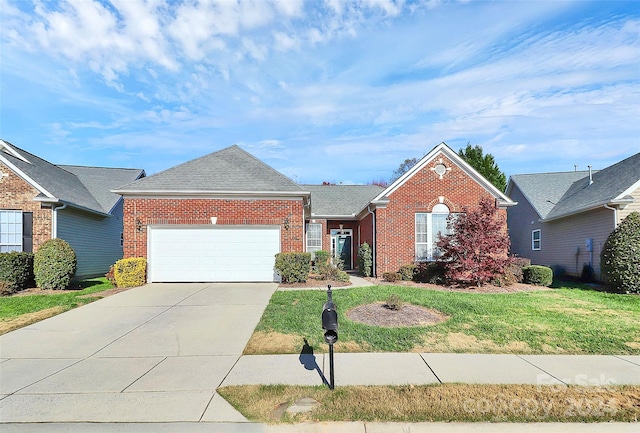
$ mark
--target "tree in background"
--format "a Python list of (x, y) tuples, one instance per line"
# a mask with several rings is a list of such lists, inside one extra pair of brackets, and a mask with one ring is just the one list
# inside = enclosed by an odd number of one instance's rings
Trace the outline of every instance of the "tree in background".
[(483, 176), (501, 191), (504, 192), (506, 188), (506, 176), (499, 168), (495, 161), (494, 157), (490, 154), (483, 155), (483, 149), (478, 145), (472, 147), (469, 142), (464, 150), (461, 149), (458, 154), (469, 164)]
[(414, 157), (414, 158), (409, 159), (405, 159), (405, 161), (401, 163), (399, 167), (393, 173), (391, 178), (389, 182), (390, 184), (394, 182), (415, 165), (418, 161), (418, 159)]
[(445, 267), (445, 274), (448, 279), (467, 284), (481, 285), (505, 274), (506, 269), (512, 260), (508, 255), (510, 241), (506, 229), (506, 222), (504, 216), (499, 213), (492, 199), (482, 198), (477, 208), (471, 209), (465, 207), (462, 214), (450, 214), (447, 225), (450, 234), (441, 237), (437, 245), (443, 253), (438, 261)]

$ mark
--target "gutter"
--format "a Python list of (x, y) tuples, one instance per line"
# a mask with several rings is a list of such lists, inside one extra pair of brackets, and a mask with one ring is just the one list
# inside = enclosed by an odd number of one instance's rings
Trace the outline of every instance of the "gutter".
[(372, 256), (372, 276), (377, 278), (376, 265), (376, 215), (371, 209), (371, 205), (368, 205), (367, 208), (368, 214), (371, 214), (372, 216), (373, 225), (372, 230), (373, 235)]
[(68, 204), (64, 203), (62, 206), (58, 206), (52, 205), (52, 239), (54, 239), (58, 237), (57, 233), (58, 231), (58, 216), (57, 212), (60, 210), (63, 210), (67, 208)]
[(602, 206), (606, 209), (612, 210), (613, 211), (614, 221), (613, 227), (615, 231), (615, 228), (617, 228), (618, 220), (618, 216), (617, 211), (619, 210), (615, 207), (610, 207), (609, 204), (605, 204)]

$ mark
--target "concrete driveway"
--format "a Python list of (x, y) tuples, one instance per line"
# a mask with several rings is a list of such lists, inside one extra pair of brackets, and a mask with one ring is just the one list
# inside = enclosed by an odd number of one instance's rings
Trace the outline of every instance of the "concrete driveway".
[(10, 333), (0, 337), (0, 423), (77, 422), (192, 422), (197, 421), (242, 422), (247, 420), (214, 392), (239, 358), (277, 285), (268, 283), (253, 284), (194, 283), (190, 284), (152, 284), (129, 290)]

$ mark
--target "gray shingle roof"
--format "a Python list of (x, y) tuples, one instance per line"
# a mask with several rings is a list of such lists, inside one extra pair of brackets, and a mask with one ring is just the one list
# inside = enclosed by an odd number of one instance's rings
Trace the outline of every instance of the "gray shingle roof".
[(575, 181), (588, 177), (588, 172), (584, 171), (575, 171), (572, 172), (543, 173), (512, 175), (511, 180), (527, 198), (530, 203), (544, 220)]
[(23, 173), (43, 189), (37, 198), (47, 200), (56, 200), (99, 213), (108, 214), (120, 198), (118, 194), (113, 194), (110, 190), (124, 183), (131, 182), (145, 172), (139, 169), (117, 169), (94, 167), (60, 166), (50, 163), (5, 141), (5, 145), (10, 146), (14, 152), (29, 162), (27, 162), (6, 151), (1, 154), (4, 159)]
[(111, 190), (133, 181), (144, 175), (144, 171), (140, 169), (110, 168), (79, 166), (60, 165), (60, 167), (76, 175), (78, 178), (105, 211), (109, 212), (117, 203), (122, 196), (111, 192)]
[(300, 186), (282, 174), (239, 147), (235, 145), (187, 162), (121, 187), (118, 191), (123, 193), (148, 192), (164, 193), (173, 192), (179, 193), (194, 192), (303, 192)]
[(588, 176), (573, 183), (546, 218), (557, 218), (581, 211), (591, 209), (609, 203), (617, 198), (630, 187), (640, 180), (640, 153), (639, 153), (593, 174), (593, 182), (590, 186)]
[(366, 207), (384, 188), (374, 185), (302, 185), (303, 188), (311, 193), (311, 208), (312, 216), (340, 216), (351, 217), (356, 215)]
[(587, 171), (514, 175), (510, 178), (518, 187), (541, 216), (542, 219), (554, 219), (598, 207), (618, 199), (629, 188), (640, 181), (640, 152), (620, 162), (599, 171), (593, 171), (592, 175), (593, 183), (589, 186), (589, 175)]

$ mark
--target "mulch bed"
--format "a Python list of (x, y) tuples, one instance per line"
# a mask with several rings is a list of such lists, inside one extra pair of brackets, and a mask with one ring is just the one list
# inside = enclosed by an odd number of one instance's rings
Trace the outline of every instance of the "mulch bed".
[(377, 285), (387, 285), (413, 287), (433, 290), (457, 292), (480, 293), (514, 293), (541, 290), (552, 290), (547, 287), (518, 283), (507, 286), (500, 287), (487, 284), (482, 286), (464, 285), (441, 285), (426, 283), (421, 283), (410, 281), (401, 281), (389, 282), (383, 279), (366, 277), (365, 279)]
[(400, 327), (423, 326), (433, 325), (447, 320), (449, 317), (437, 310), (410, 304), (405, 305), (397, 310), (390, 309), (384, 302), (378, 302), (361, 305), (350, 310), (346, 314), (349, 319), (357, 322), (375, 326), (388, 327)]

